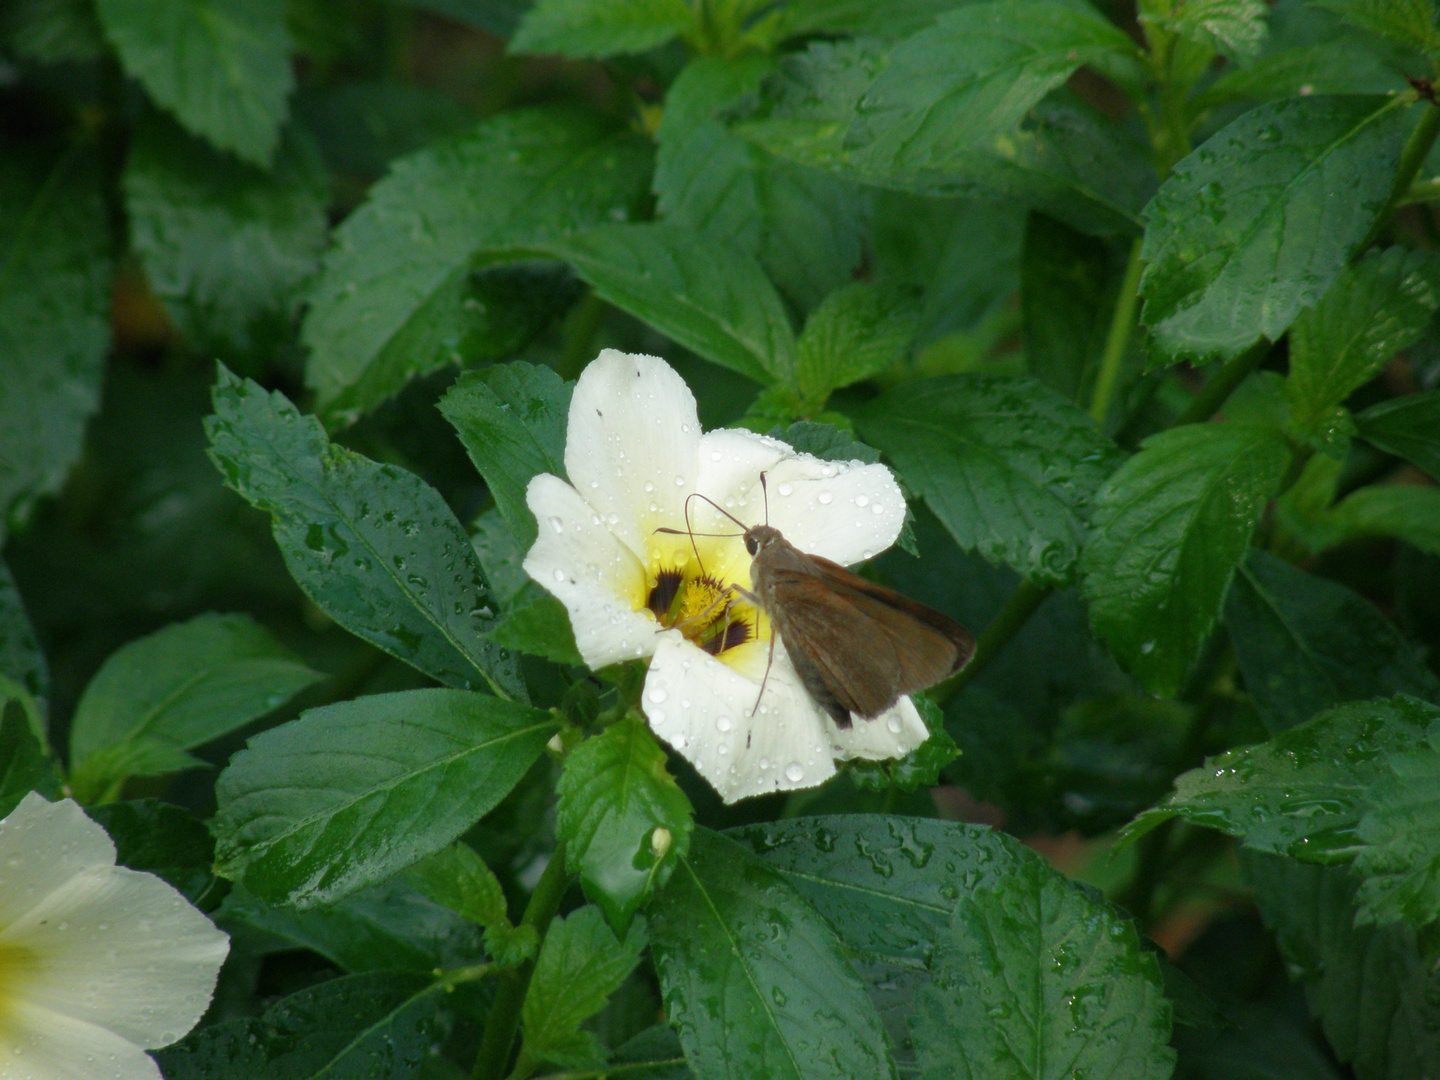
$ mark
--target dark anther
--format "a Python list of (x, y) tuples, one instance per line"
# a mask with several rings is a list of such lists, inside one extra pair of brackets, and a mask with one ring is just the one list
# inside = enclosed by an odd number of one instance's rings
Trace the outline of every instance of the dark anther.
[(664, 569), (658, 572), (656, 582), (649, 593), (646, 605), (658, 619), (668, 615), (682, 583), (682, 572), (677, 569)]

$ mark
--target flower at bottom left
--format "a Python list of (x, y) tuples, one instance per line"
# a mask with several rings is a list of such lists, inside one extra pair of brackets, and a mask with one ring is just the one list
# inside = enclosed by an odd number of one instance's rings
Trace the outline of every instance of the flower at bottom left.
[(145, 1050), (174, 1043), (196, 1024), (208, 1005), (229, 946), (228, 937), (172, 887), (156, 876), (115, 865), (116, 850), (107, 833), (69, 799), (52, 803), (32, 791), (0, 824), (0, 1077), (19, 1080), (161, 1080), (159, 1068)]

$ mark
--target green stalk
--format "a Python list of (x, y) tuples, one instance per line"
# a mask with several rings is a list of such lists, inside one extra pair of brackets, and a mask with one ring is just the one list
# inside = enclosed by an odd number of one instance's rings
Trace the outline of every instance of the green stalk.
[[(523, 1003), (534, 968), (534, 958), (504, 974), (500, 982), (486, 1024), (472, 1074), (475, 1080), (500, 1080), (504, 1076), (514, 1042)], [(564, 841), (557, 845), (527, 904), (521, 923), (532, 927), (542, 942), (570, 881), (565, 866)]]
[(1110, 323), (1089, 408), (1090, 414), (1102, 427), (1108, 414), (1121, 366), (1135, 320), (1135, 315), (1139, 300), (1138, 287), (1143, 265), (1141, 254), (1143, 237), (1137, 237), (1133, 243)]
[(1019, 631), (1038, 607), (1053, 591), (1053, 586), (1028, 579), (1023, 581), (978, 637), (974, 655), (965, 667), (934, 686), (927, 693), (927, 697), (941, 706), (978, 675), (991, 660)]
[(1268, 353), (1272, 343), (1263, 338), (1258, 342), (1225, 363), (1222, 367), (1201, 389), (1171, 426), (1176, 427), (1187, 424), (1207, 421), (1217, 412), (1234, 390)]
[(1440, 132), (1440, 108), (1432, 106), (1425, 108), (1420, 120), (1411, 134), (1402, 152), (1395, 179), (1384, 209), (1376, 218), (1364, 240), (1356, 250), (1361, 253), (1375, 242), (1397, 208), (1404, 203), (1416, 174)]

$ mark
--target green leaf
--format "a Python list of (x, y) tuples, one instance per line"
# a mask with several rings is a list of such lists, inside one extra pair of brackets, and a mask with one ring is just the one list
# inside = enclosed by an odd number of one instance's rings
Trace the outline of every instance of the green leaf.
[(1142, 14), (1139, 21), (1158, 25), (1168, 32), (1222, 54), (1228, 59), (1243, 65), (1256, 59), (1266, 40), (1268, 30), (1266, 18), (1269, 8), (1260, 0), (1182, 0), (1162, 15)]
[[(1238, 118), (1177, 164), (1146, 210), (1142, 319), (1163, 354), (1202, 361), (1233, 357), (1262, 337), (1277, 340), (1303, 308), (1317, 301), (1344, 267), (1386, 203), (1404, 141), (1413, 122), (1395, 98), (1363, 96), (1309, 96), (1263, 104)], [(1337, 202), (1332, 195), (1343, 187), (1348, 196)]]
[(727, 238), (701, 234), (667, 223), (605, 225), (529, 246), (568, 262), (598, 295), (703, 357), (764, 384), (792, 378), (796, 341), (780, 297), (756, 260)]
[(8, 815), (29, 792), (37, 791), (52, 801), (60, 797), (61, 783), (60, 769), (45, 741), (44, 724), (37, 705), (24, 688), (0, 674), (0, 817)]
[(117, 864), (136, 870), (154, 874), (169, 883), (191, 903), (209, 912), (224, 895), (225, 886), (214, 873), (214, 840), (205, 823), (180, 807), (152, 799), (116, 802), (86, 808), (87, 815), (104, 827), (117, 847)]
[(522, 1009), (523, 1041), (522, 1054), (532, 1059), (578, 1068), (598, 1068), (605, 1063), (605, 1051), (594, 1034), (580, 1030), (580, 1024), (603, 1008), (607, 1000), (635, 968), (646, 940), (643, 921), (632, 924), (622, 940), (618, 940), (599, 909), (589, 904), (550, 924), (542, 944)]
[(418, 1077), (418, 1067), (435, 1037), (435, 1014), (444, 1002), (448, 984), (428, 976), (385, 972), (332, 979), (279, 1000), (260, 1017), (228, 1021), (199, 1028), (182, 1041), (153, 1053), (167, 1080), (213, 1080), (217, 1078), (264, 1077), (268, 1080), (309, 1080), (322, 1076), (339, 1080), (382, 1077), (398, 1080)]
[(688, 64), (666, 91), (663, 116), (656, 134), (657, 152), (653, 185), (660, 217), (698, 232), (729, 238), (758, 259), (780, 291), (802, 311), (814, 307), (825, 295), (848, 282), (863, 256), (867, 199), (862, 189), (839, 178), (780, 159), (728, 131), (716, 115), (739, 96), (754, 93), (762, 77), (775, 70), (773, 58), (753, 54), (730, 59), (699, 55)]
[(96, 0), (96, 9), (107, 38), (115, 46), (125, 72), (136, 79), (156, 103), (172, 113), (190, 131), (258, 166), (270, 165), (287, 112), (287, 99), (294, 85), (283, 0), (194, 0), (157, 7), (146, 0)]
[(1320, 6), (1340, 16), (1345, 21), (1404, 47), (1430, 52), (1440, 49), (1440, 35), (1435, 26), (1435, 8), (1428, 0), (1315, 0)]
[(1027, 220), (1021, 266), (1021, 290), (1026, 362), (1031, 374), (1068, 400), (1079, 403), (1088, 392), (1108, 330), (1108, 312), (1113, 306), (1109, 248), (1102, 242), (1082, 234), (1044, 214), (1032, 213)]
[(205, 420), (213, 457), (229, 485), (253, 505), (272, 514), (273, 532), (293, 578), (321, 608), (348, 630), (446, 684), (465, 688), (489, 684), (517, 696), (525, 692), (514, 660), (483, 636), (494, 623), (486, 602), (486, 581), (468, 537), (438, 492), (404, 469), (375, 463), (328, 441), (315, 418), (303, 416), (280, 394), (267, 394), (251, 380), (241, 381), (223, 369), (213, 395), (216, 413)]
[(693, 836), (691, 853), (651, 909), (651, 941), (669, 1020), (677, 1029), (691, 1069), (706, 1080), (767, 1078), (831, 1080), (838, 1076), (880, 1078), (897, 1076), (877, 1014), (829, 926), (798, 893), (763, 862), (732, 841), (703, 829)]
[(315, 953), (346, 972), (395, 971), (429, 972), (475, 963), (481, 953), (480, 928), (441, 905), (433, 903), (408, 886), (407, 875), (347, 896), (337, 903), (304, 910), (270, 906), (243, 888), (235, 888), (215, 916), (226, 924), (240, 924), (259, 932), (266, 953), (302, 948)]
[(388, 876), (448, 844), (492, 808), (512, 789), (540, 754), (558, 725), (549, 713), (479, 694), (443, 688), (376, 695), (308, 711), (299, 719), (256, 737), (236, 756), (217, 782), (217, 857), (222, 873), (240, 880), (266, 901), (304, 906), (328, 903)]
[(496, 293), (472, 277), (487, 249), (539, 239), (630, 215), (644, 197), (651, 157), (644, 139), (615, 130), (609, 123), (576, 111), (534, 108), (506, 111), (453, 138), (394, 162), (388, 175), (373, 187), (366, 203), (341, 225), (312, 291), (301, 337), (310, 350), (306, 377), (327, 420), (347, 419), (380, 403), (413, 376), (470, 355), (456, 356), (457, 343), (488, 357), (520, 338), (531, 323), (490, 309), (534, 303), (548, 313), (555, 305), (545, 294), (533, 300), (513, 288)]
[(932, 787), (940, 783), (940, 772), (961, 754), (955, 742), (945, 729), (943, 711), (923, 694), (917, 694), (913, 698), (922, 719), (929, 730), (928, 738), (918, 747), (903, 758), (886, 761), (851, 760), (846, 771), (860, 790), (913, 792), (921, 787)]
[(0, 678), (9, 679), (24, 689), (33, 699), (43, 704), (49, 693), (49, 674), (47, 661), (37, 639), (22, 598), (7, 564), (0, 558)]
[(1190, 100), (1189, 108), (1196, 113), (1235, 102), (1264, 100), (1321, 94), (1375, 94), (1405, 89), (1404, 79), (1372, 53), (1357, 48), (1355, 40), (1348, 38), (1342, 41), (1308, 44), (1269, 52), (1246, 67), (1230, 69)]
[(1086, 233), (1139, 232), (1139, 211), (1157, 182), (1146, 150), (1079, 98), (1062, 92), (1036, 106), (1021, 126), (984, 145), (950, 153), (944, 167), (914, 169), (880, 161), (845, 142), (864, 95), (886, 61), (873, 42), (817, 42), (805, 52), (787, 58), (777, 75), (769, 79), (736, 130), (775, 154), (865, 183), (928, 195), (1012, 199), (1044, 211)]
[(927, 964), (960, 896), (999, 884), (1035, 856), (1014, 839), (986, 827), (928, 819), (880, 815), (826, 815), (744, 826), (727, 834), (756, 853), (825, 917), (847, 948), (862, 954), (912, 965)]
[(1429, 733), (1440, 729), (1440, 708), (1404, 695), (1338, 706), (1263, 743), (1223, 753), (1177, 778), (1175, 793), (1128, 825), (1124, 835), (1131, 839), (1175, 816), (1240, 837), (1248, 848), (1318, 862), (1340, 862), (1352, 856), (1359, 842), (1356, 829), (1369, 803), (1368, 791), (1387, 771), (1387, 758), (1424, 747)]
[(1325, 530), (1333, 531), (1333, 543), (1368, 537), (1394, 537), (1432, 554), (1440, 553), (1440, 489), (1406, 484), (1368, 486), (1353, 492), (1333, 508), (1319, 523), (1323, 534)]
[(878, 374), (899, 363), (918, 330), (921, 309), (914, 301), (868, 282), (856, 282), (830, 293), (810, 314), (797, 343), (795, 376), (800, 394), (818, 410), (833, 391)]
[[(587, 898), (597, 905), (617, 933), (625, 933), (635, 912), (652, 892), (662, 887), (689, 850), (693, 812), (689, 801), (666, 770), (667, 756), (644, 723), (632, 717), (611, 725), (599, 735), (584, 740), (568, 755), (558, 784), (558, 835), (567, 841), (566, 860), (572, 872), (578, 873)], [(657, 830), (665, 830), (659, 848), (656, 844)]]
[(1293, 425), (1304, 434), (1319, 428), (1355, 389), (1371, 379), (1394, 354), (1412, 344), (1429, 323), (1440, 303), (1440, 266), (1428, 253), (1395, 248), (1362, 260), (1342, 272), (1316, 306), (1298, 316), (1290, 332), (1290, 373), (1285, 385)]
[(1283, 435), (1272, 427), (1229, 422), (1180, 426), (1145, 440), (1141, 450), (1109, 477), (1094, 500), (1090, 538), (1081, 560), (1084, 592), (1090, 602), (1091, 624), (1122, 663), (1153, 692), (1174, 697), (1219, 615), (1235, 566), (1246, 550), (1260, 516), (1287, 471), (1291, 454)]
[(197, 350), (229, 357), (265, 357), (289, 342), (302, 284), (315, 270), (327, 235), (328, 182), (312, 147), (293, 135), (281, 143), (271, 171), (236, 162), (153, 115), (133, 133), (122, 181), (131, 246), (144, 268), (147, 283)]
[(534, 955), (539, 940), (532, 926), (515, 927), (509, 920), (505, 895), (497, 878), (481, 857), (464, 842), (457, 842), (417, 862), (406, 871), (405, 879), (431, 900), (484, 927), (486, 947), (498, 961), (507, 966), (517, 965)]
[(106, 45), (93, 6), (86, 0), (12, 0), (0, 13), (0, 40), (5, 40), (17, 55), (46, 64), (96, 61), (106, 51)]
[(1388, 758), (1389, 773), (1380, 777), (1370, 790), (1372, 805), (1358, 825), (1358, 837), (1364, 846), (1356, 853), (1355, 871), (1362, 879), (1358, 895), (1357, 923), (1382, 924), (1402, 919), (1419, 929), (1440, 918), (1440, 795), (1435, 782), (1440, 773), (1440, 756), (1434, 735), (1425, 749)]
[(564, 476), (565, 432), (573, 383), (563, 381), (551, 368), (515, 361), (463, 375), (440, 400), (439, 409), (456, 430), (472, 462), (484, 478), (499, 511), (520, 547), (527, 550), (536, 540), (536, 522), (525, 501), (527, 484), (539, 472)]
[(1015, 128), (1030, 109), (1080, 67), (1111, 55), (1132, 56), (1137, 52), (1131, 39), (1084, 4), (1031, 0), (985, 0), (956, 8), (940, 16), (933, 25), (898, 45), (860, 98), (842, 142), (861, 167), (884, 172), (911, 172), (952, 166), (967, 149), (986, 144)]
[(1402, 457), (1429, 473), (1433, 478), (1440, 479), (1440, 390), (1430, 390), (1382, 402), (1365, 410), (1355, 418), (1359, 433), (1365, 439), (1386, 452)]
[(1165, 1080), (1174, 1070), (1174, 1052), (1167, 1046), (1172, 1017), (1155, 956), (1141, 949), (1134, 927), (1037, 859), (1021, 862), (1013, 873), (978, 890), (962, 893), (931, 964), (931, 983), (920, 990), (912, 1027), (925, 1078), (950, 1078), (1102, 1076)]
[(73, 785), (87, 802), (132, 775), (155, 775), (203, 764), (185, 751), (212, 741), (275, 709), (302, 689), (320, 678), (249, 616), (205, 614), (127, 644), (111, 655), (86, 687), (73, 717), (70, 739)]
[(962, 549), (975, 550), (993, 562), (1006, 564), (1029, 576), (1057, 584), (1069, 581), (1086, 534), (1085, 517), (1090, 500), (1120, 456), (1088, 415), (1036, 382), (1004, 376), (956, 375), (908, 383), (883, 394), (856, 415), (860, 433), (890, 457), (908, 484), (920, 493)]
[(1247, 688), (1270, 732), (1291, 728), (1330, 707), (1352, 700), (1402, 693), (1429, 699), (1440, 697), (1440, 681), (1424, 666), (1413, 647), (1372, 604), (1342, 585), (1306, 573), (1263, 552), (1254, 550), (1239, 570), (1226, 602), (1225, 623)]
[(1440, 1042), (1435, 1037), (1436, 1001), (1440, 999), (1440, 976), (1413, 929), (1397, 922), (1381, 927), (1356, 925), (1354, 876), (1339, 867), (1312, 866), (1290, 860), (1244, 852), (1241, 862), (1266, 922), (1272, 926), (1293, 978), (1303, 985), (1313, 1013), (1318, 1017), (1330, 1047), (1339, 1061), (1353, 1063), (1354, 1075), (1364, 1080), (1421, 1080), (1440, 1071)]
[(532, 582), (515, 598), (513, 606), (506, 611), (486, 636), (506, 650), (538, 656), (560, 665), (576, 667), (585, 666), (576, 644), (569, 615), (561, 602)]
[(32, 158), (13, 149), (0, 156), (0, 358), (0, 504), (0, 542), (12, 520), (24, 520), (35, 498), (58, 490), (81, 450), (86, 421), (99, 405), (101, 375), (110, 337), (111, 240), (100, 188), (101, 166), (91, 154), (78, 150), (57, 161)]
[(693, 26), (696, 16), (684, 0), (538, 0), (525, 13), (508, 47), (511, 53), (556, 53), (577, 59), (602, 58), (618, 54), (644, 52), (663, 44)]

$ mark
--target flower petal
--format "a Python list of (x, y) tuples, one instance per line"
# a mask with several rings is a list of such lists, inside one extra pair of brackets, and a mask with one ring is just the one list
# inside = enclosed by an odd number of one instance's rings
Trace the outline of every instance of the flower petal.
[(816, 786), (836, 773), (823, 713), (804, 690), (783, 648), (777, 648), (758, 708), (756, 702), (760, 684), (683, 639), (676, 631), (662, 635), (649, 668), (642, 701), (652, 729), (688, 760), (728, 803), (758, 794)]
[(907, 695), (901, 697), (893, 707), (875, 718), (869, 720), (852, 716), (852, 726), (847, 730), (839, 729), (826, 717), (832, 747), (835, 756), (842, 759), (861, 758), (875, 760), (904, 757), (920, 746), (930, 735), (911, 698)]
[(646, 601), (647, 587), (645, 568), (635, 554), (600, 522), (599, 514), (573, 487), (551, 474), (535, 475), (527, 489), (527, 504), (536, 517), (540, 531), (522, 566), (529, 575), (567, 607), (580, 655), (592, 669), (649, 654), (654, 648), (657, 625), (648, 614), (635, 609)]
[(0, 1060), (4, 1061), (3, 1074), (8, 1080), (92, 1080), (99, 1075), (111, 1080), (161, 1080), (161, 1073), (154, 1060), (139, 1047), (102, 1027), (53, 1012), (20, 999), (9, 999), (0, 1006)]
[(65, 799), (52, 803), (32, 790), (0, 824), (0, 928), (13, 923), (77, 873), (96, 866), (114, 866), (117, 851), (105, 830), (87, 817), (73, 800)]
[(564, 463), (571, 482), (621, 540), (643, 561), (647, 556), (647, 542), (655, 526), (677, 527), (682, 520), (684, 499), (696, 489), (700, 427), (694, 396), (681, 377), (660, 358), (605, 350), (581, 373), (570, 402)]
[[(891, 472), (885, 465), (856, 462), (834, 462), (791, 451), (784, 443), (745, 431), (726, 429), (706, 433), (700, 443), (700, 490), (748, 525), (767, 522), (781, 531), (787, 540), (803, 552), (848, 565), (871, 558), (895, 543), (905, 520), (905, 501)], [(721, 531), (734, 525), (698, 500), (691, 505), (695, 531)], [(760, 472), (767, 472), (765, 490), (759, 487)]]
[(158, 1047), (174, 1042), (194, 1026), (207, 1007), (229, 946), (228, 938), (171, 886), (154, 875), (119, 867), (95, 867), (75, 875), (43, 903), (0, 932), (0, 949), (27, 958), (14, 972), (6, 993), (58, 1014), (101, 1026), (141, 1047)]

